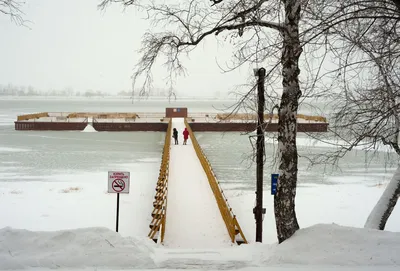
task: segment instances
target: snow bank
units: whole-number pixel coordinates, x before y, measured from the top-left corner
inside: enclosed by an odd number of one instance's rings
[[[329,267],[336,271],[338,267],[356,267],[362,270],[379,266],[376,270],[387,270],[387,267],[400,267],[400,233],[358,228],[344,227],[336,225],[319,224],[298,231],[293,237],[279,245],[252,244],[219,249],[196,250],[192,249],[171,249],[161,246],[156,246],[149,240],[145,239],[141,240],[122,237],[118,234],[106,228],[90,228],[50,232],[36,232],[6,228],[0,229],[0,270],[31,268],[52,268],[63,269],[73,268],[120,269],[176,269],[189,268],[207,270],[262,268],[261,270],[287,270],[292,267],[308,270],[324,270]]]
[[[97,132],[91,124],[88,124],[82,132]]]
[[[301,270],[326,270],[327,266],[335,270],[350,267],[366,271],[370,267],[376,267],[372,270],[387,270],[387,267],[400,267],[400,233],[339,226],[334,224],[319,224],[311,227],[299,230],[292,238],[279,245],[275,244],[271,245],[256,243],[215,250],[186,250],[156,249],[154,258],[159,268],[196,268],[221,270],[251,267],[263,268],[262,270],[277,270],[287,270],[301,268]]]
[[[345,227],[336,225],[319,224],[311,227],[299,230],[293,237],[279,245],[267,246],[262,245],[258,251],[261,255],[261,261],[263,265],[286,264],[318,265],[363,266],[375,266],[380,265],[395,266],[400,265],[400,233],[395,233],[368,229]]]
[[[387,186],[379,200],[371,212],[365,224],[365,228],[375,229],[379,229],[386,211],[389,207],[392,200],[395,198],[398,187],[400,187],[400,166],[399,166],[393,176],[391,180]],[[389,214],[390,215],[391,211]]]
[[[49,268],[82,268],[86,267],[109,268],[155,268],[154,261],[150,258],[151,250],[144,242],[136,240],[122,237],[117,233],[105,228],[90,228],[50,232],[37,232],[8,228],[2,228],[0,232],[0,270],[30,268],[34,267]]]

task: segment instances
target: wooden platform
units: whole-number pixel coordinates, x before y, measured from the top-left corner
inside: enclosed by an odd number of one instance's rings
[[[18,116],[17,121],[15,121],[15,130],[64,131],[82,131],[89,123],[97,131],[111,131],[115,132],[120,131],[149,131],[166,132],[170,118],[186,118],[192,130],[200,132],[252,132],[256,130],[256,118],[254,114],[241,113],[237,114],[203,113],[197,113],[189,114],[187,108],[167,108],[164,113],[128,112],[130,113],[118,112],[46,112],[36,113]],[[299,115],[298,114],[298,132],[326,132],[329,125],[324,117],[318,116]],[[266,122],[272,122],[264,125],[266,132],[278,132],[278,116],[275,115],[270,118],[266,113]]]

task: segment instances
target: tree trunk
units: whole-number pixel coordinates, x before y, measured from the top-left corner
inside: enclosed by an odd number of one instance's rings
[[[396,6],[398,11],[400,12],[400,0],[392,0],[392,1]]]
[[[298,65],[298,61],[302,51],[299,38],[299,24],[301,5],[301,1],[297,0],[284,0],[285,10],[285,24],[286,30],[282,31],[283,41],[283,50],[281,58],[282,65],[283,89],[279,111],[278,145],[280,154],[279,177],[277,188],[277,192],[274,198],[274,203],[275,215],[278,239],[279,243],[283,242],[294,234],[299,228],[295,210],[295,201],[297,181],[298,163],[298,157],[296,144],[297,122],[296,118],[298,106],[298,101],[301,96],[299,81],[300,70]]]
[[[364,227],[366,228],[384,230],[386,223],[392,212],[399,198],[400,194],[400,165],[399,165],[389,184],[387,186],[385,190],[377,203],[371,212],[366,222]]]

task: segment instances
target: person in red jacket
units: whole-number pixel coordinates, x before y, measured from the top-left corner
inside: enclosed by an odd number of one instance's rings
[[[186,142],[187,144],[187,140],[189,136],[189,132],[186,127],[183,132],[183,134],[184,140],[183,145],[187,145]]]

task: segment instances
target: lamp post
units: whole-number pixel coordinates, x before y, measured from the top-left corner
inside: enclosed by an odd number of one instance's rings
[[[258,98],[257,121],[257,132],[256,155],[256,182],[257,180],[256,189],[256,205],[253,210],[256,222],[256,242],[262,242],[262,231],[263,216],[265,213],[265,208],[263,208],[263,173],[265,140],[264,133],[264,119],[265,97],[265,89],[264,87],[266,71],[264,68],[254,69],[254,75],[258,77],[257,86]]]

